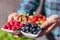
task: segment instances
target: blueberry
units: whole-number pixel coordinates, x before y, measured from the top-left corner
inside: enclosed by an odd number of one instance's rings
[[[33,32],[33,34],[37,34],[37,32]]]
[[[35,31],[35,29],[32,29],[32,31]]]
[[[30,26],[29,30],[32,31],[32,28]]]
[[[24,27],[20,29],[23,30],[21,31],[26,32],[26,29]]]
[[[30,27],[26,26],[25,29],[28,30],[29,28]]]
[[[24,32],[26,32],[26,30],[24,29],[21,30]]]
[[[34,28],[35,27],[34,24],[31,24],[31,27]]]
[[[29,23],[25,23],[25,26],[31,26],[31,24]]]
[[[38,27],[38,25],[34,23],[33,25],[36,27]]]
[[[38,26],[37,29],[39,31],[42,29]]]
[[[36,30],[37,30],[36,26],[35,28],[32,28]]]
[[[30,31],[26,30],[26,34],[27,33]]]
[[[30,31],[31,34],[33,34],[33,31]]]

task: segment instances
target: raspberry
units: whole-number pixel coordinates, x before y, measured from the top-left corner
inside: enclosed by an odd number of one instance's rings
[[[2,28],[7,29],[7,26],[5,25],[2,26],[4,27]]]
[[[11,24],[13,27],[14,23],[15,22],[10,22],[10,26]]]
[[[15,21],[14,25],[17,26],[19,26],[20,22]]]
[[[8,28],[8,30],[11,30],[11,28]]]
[[[25,25],[22,23],[20,23],[20,27],[23,27]]]
[[[14,26],[12,26],[12,30],[15,30],[17,28]]]

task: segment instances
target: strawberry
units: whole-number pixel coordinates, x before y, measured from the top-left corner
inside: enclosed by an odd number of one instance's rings
[[[40,19],[42,18],[38,18],[38,21],[42,20]]]
[[[37,18],[38,20],[38,16],[33,16],[33,18]]]
[[[36,21],[39,19],[37,18],[32,18]]]
[[[45,22],[46,21],[46,17],[44,16],[43,15],[42,21]]]
[[[35,22],[36,20],[34,18],[30,18],[29,22],[30,21],[31,22]]]
[[[37,18],[42,18],[44,16],[41,14],[36,15],[39,17]]]
[[[36,22],[30,21],[30,23],[34,23]]]

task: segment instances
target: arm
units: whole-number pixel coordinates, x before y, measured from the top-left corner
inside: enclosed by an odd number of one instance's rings
[[[44,0],[40,0],[40,4],[36,11],[36,15],[37,14],[41,13],[43,4]]]
[[[23,0],[21,4],[20,4],[18,9],[17,12],[20,13],[33,13],[33,11],[35,11],[38,6],[40,2],[37,0]]]

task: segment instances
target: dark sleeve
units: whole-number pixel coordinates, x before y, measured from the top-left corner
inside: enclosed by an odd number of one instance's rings
[[[40,3],[40,1],[38,0],[23,0],[21,4],[19,6],[17,12],[20,13],[28,13],[32,14],[36,9]]]

